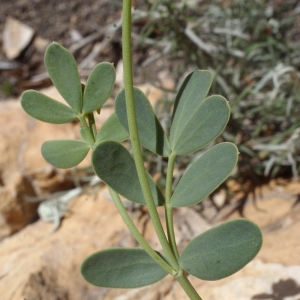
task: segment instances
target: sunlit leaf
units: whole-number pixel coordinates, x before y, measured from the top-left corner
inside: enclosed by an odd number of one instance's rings
[[[185,126],[187,121],[197,108],[201,104],[205,98],[209,90],[212,83],[212,75],[210,71],[204,70],[198,70],[189,74],[185,79],[180,88],[176,97],[174,107],[172,119],[172,123],[170,135],[172,136],[171,141],[177,134],[177,132],[181,130]]]
[[[96,139],[97,142],[107,140],[119,142],[123,141],[128,138],[129,138],[129,134],[128,132],[120,122],[115,113],[113,113],[103,124],[98,132]]]
[[[180,117],[185,121],[180,121],[180,126],[173,130],[172,129],[170,138],[172,151],[177,154],[180,155],[191,153],[204,147],[222,133],[229,119],[230,113],[230,109],[226,99],[221,96],[215,95],[207,98],[189,115],[184,114]]]
[[[252,222],[245,219],[236,219],[211,229],[200,235],[193,240],[187,245],[179,259],[180,266],[189,273],[198,278],[205,280],[218,280],[233,274],[242,268],[254,258],[260,250],[262,243],[262,235],[258,226]]]
[[[92,156],[92,164],[97,175],[100,178],[117,192],[129,200],[139,203],[145,204],[145,202],[139,181],[133,157],[130,154],[121,144],[111,141],[105,141],[100,143],[94,148]],[[163,205],[164,198],[160,190],[149,174],[148,179],[154,200],[156,205]]]
[[[82,88],[78,71],[77,65],[75,59],[71,53],[66,49],[57,43],[51,43],[47,48],[45,55],[45,64],[50,77],[53,83],[61,95],[68,104],[77,112],[81,112],[82,104]]]
[[[21,105],[24,110],[31,116],[39,120],[50,123],[55,124],[60,124],[67,123],[74,120],[77,116],[75,112],[69,107],[41,93],[33,90],[28,90],[23,93],[21,97]]]
[[[98,287],[117,288],[136,288],[152,284],[164,278],[168,273],[157,264],[143,249],[133,248],[117,248],[113,249],[109,249],[97,252],[86,258],[81,267],[81,274],[88,282]]]
[[[170,147],[169,142],[166,136],[162,127],[154,113],[153,109],[149,101],[142,91],[137,88],[134,88],[134,98],[136,111],[136,115],[139,135],[140,141],[144,146],[153,152],[158,154],[162,156],[169,156],[170,152]],[[125,91],[126,90],[122,90],[117,96],[115,104],[115,110],[118,118],[122,124],[128,132],[128,124],[126,108]]]
[[[79,164],[86,156],[90,148],[86,142],[77,140],[50,140],[52,141],[47,141],[43,143],[41,151],[44,158],[47,162],[58,168],[70,168],[75,166]]]
[[[103,106],[109,97],[112,91],[114,84],[116,75],[114,66],[111,63],[103,62],[94,67],[88,79],[84,90],[82,111],[84,114],[92,112]]]
[[[238,153],[237,147],[233,144],[229,143],[222,143],[213,147],[204,154],[188,168],[177,186],[171,199],[171,204],[173,207],[177,207],[193,205],[201,201],[217,188],[231,173],[237,163]]]

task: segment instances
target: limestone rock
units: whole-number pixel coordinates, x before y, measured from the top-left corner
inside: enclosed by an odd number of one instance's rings
[[[44,160],[40,152],[41,146],[44,141],[48,139],[67,138],[75,138],[74,127],[72,124],[58,125],[47,124],[33,119],[23,111],[18,101],[10,101],[0,102],[0,137],[1,137],[0,150],[0,239],[9,235],[21,229],[36,218],[37,203],[32,203],[25,200],[25,196],[40,196],[48,193],[73,187],[73,182],[66,178],[66,171],[58,171]]]
[[[80,139],[79,133],[80,123],[76,122],[61,125],[44,123],[29,116],[23,111],[18,100],[11,100],[9,101],[0,101],[0,135],[1,139],[0,148],[1,153],[0,160],[0,239],[9,235],[21,229],[34,220],[37,216],[37,207],[38,203],[33,203],[25,200],[26,196],[34,197],[72,188],[75,184],[70,178],[70,170],[65,170],[57,169],[47,163],[41,155],[41,147],[42,143],[48,140],[59,139]],[[102,109],[101,114],[95,116],[98,129],[114,110],[112,106]],[[57,100],[65,103],[55,87],[51,87],[43,90],[41,92]],[[83,167],[90,166],[90,155],[78,166]]]
[[[105,198],[103,188],[100,188],[95,195],[83,195],[72,202],[69,207],[70,213],[63,221],[59,230],[51,234],[52,225],[41,220],[28,226],[20,232],[0,242],[0,289],[3,299],[17,300],[21,299],[40,300],[56,299],[69,300],[151,300],[155,299],[174,300],[188,300],[180,285],[169,275],[159,282],[151,286],[133,290],[107,289],[94,287],[85,282],[80,273],[80,265],[84,258],[95,251],[110,247],[131,247],[136,245],[113,204]],[[284,300],[299,299],[300,293],[300,265],[289,265],[285,266],[279,263],[263,262],[260,253],[257,259],[235,274],[220,281],[206,282],[190,276],[191,282],[202,297],[206,300],[226,299],[231,300],[270,299],[277,297]],[[181,220],[186,226],[191,225],[192,219],[198,223],[192,225],[196,230],[189,231],[177,229],[177,233],[184,242],[183,235],[188,231],[190,238],[204,230],[206,225],[196,216],[192,208],[176,211],[176,221]],[[156,245],[156,240],[151,233],[149,220],[140,213],[133,213],[133,218],[141,230],[145,227],[146,235],[152,245]],[[276,240],[276,234],[272,238]]]
[[[5,54],[8,59],[13,59],[17,58],[20,54],[28,45],[31,41],[34,35],[34,30],[30,27],[23,23],[18,20],[8,16],[6,20],[5,27],[3,33],[3,46]]]

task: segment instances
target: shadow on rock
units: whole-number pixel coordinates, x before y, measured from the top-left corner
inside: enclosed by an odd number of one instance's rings
[[[299,296],[297,299],[294,300],[300,300],[300,287],[293,279],[287,279],[285,280],[281,280],[278,282],[273,284],[272,287],[272,293],[270,294],[265,293],[256,295],[251,298],[253,300],[263,299],[268,300],[284,300],[285,297],[292,296]]]

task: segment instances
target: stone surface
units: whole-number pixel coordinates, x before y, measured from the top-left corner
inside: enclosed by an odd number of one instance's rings
[[[101,188],[96,195],[83,195],[73,201],[69,207],[69,214],[64,220],[59,230],[51,234],[52,225],[41,221],[29,225],[20,232],[4,240],[0,244],[0,290],[2,299],[26,299],[30,300],[45,299],[84,299],[88,300],[99,299],[158,299],[168,293],[172,288],[174,281],[171,276],[167,276],[163,281],[152,286],[134,290],[116,290],[100,289],[87,284],[80,275],[80,264],[86,256],[100,249],[111,247],[127,247],[137,245],[134,241],[117,212],[112,202],[105,198]],[[140,231],[145,224],[139,212],[134,216]],[[149,238],[152,244],[156,244],[156,239],[153,235]],[[184,218],[189,214],[186,210],[180,218]],[[146,236],[150,236],[150,230],[146,229]]]
[[[71,180],[66,180],[65,172],[58,172],[52,167],[45,162],[40,153],[41,144],[45,141],[45,137],[54,138],[72,136],[71,125],[68,130],[60,126],[54,131],[51,124],[44,124],[31,118],[25,114],[21,108],[19,103],[15,101],[0,102],[0,134],[1,138],[0,149],[1,153],[0,160],[0,239],[13,233],[19,230],[32,221],[36,216],[36,212],[37,204],[26,201],[24,196],[38,196],[47,193],[67,188],[72,186]]]
[[[150,300],[154,299],[181,300],[188,299],[177,282],[170,275],[152,286],[131,290],[110,290],[93,287],[84,281],[80,274],[80,264],[86,256],[98,250],[110,247],[128,247],[137,246],[124,224],[110,198],[106,189],[99,187],[96,193],[92,189],[69,203],[67,213],[59,229],[52,233],[53,225],[40,220],[21,229],[35,218],[36,214],[36,204],[24,201],[24,195],[38,196],[69,188],[75,183],[68,179],[69,171],[57,170],[46,163],[40,153],[40,147],[45,140],[63,138],[78,138],[79,123],[59,125],[47,124],[34,120],[22,111],[17,101],[0,102],[0,133],[2,140],[0,162],[0,236],[5,238],[0,241],[0,291],[1,299],[18,300],[80,300]],[[300,182],[274,181],[258,191],[255,201],[248,199],[244,211],[246,217],[258,223],[264,234],[264,241],[262,249],[255,260],[234,275],[219,281],[205,282],[191,276],[191,281],[204,300],[250,300],[255,299],[300,300],[300,207],[299,202]],[[176,238],[181,252],[189,241],[211,226],[192,207],[177,209],[174,213]],[[141,232],[156,250],[161,250],[152,225],[145,209],[136,209],[129,205],[130,213]],[[113,110],[103,109],[101,115],[96,118],[99,127]],[[60,96],[53,87],[42,92],[60,101]],[[156,91],[145,85],[145,92],[150,91],[150,102]],[[159,213],[163,220],[165,214],[160,207]],[[89,157],[81,165],[89,166]],[[240,217],[236,212],[230,218]],[[19,230],[13,236],[7,236]]]
[[[151,286],[132,290],[113,290],[97,288],[86,283],[80,275],[80,265],[84,258],[95,251],[110,247],[129,247],[137,246],[111,201],[107,199],[107,189],[99,188],[98,193],[83,195],[72,201],[69,205],[68,213],[57,232],[52,233],[52,224],[39,221],[26,227],[21,231],[3,240],[0,244],[0,291],[3,298],[13,300],[25,299],[30,300],[47,299],[77,300],[81,299],[90,300],[151,300],[155,299],[174,300],[189,300],[178,283],[170,276]],[[258,204],[264,207],[268,206],[267,216],[269,221],[261,220],[264,224],[264,244],[256,259],[234,275],[219,281],[207,282],[191,277],[191,281],[204,300],[216,300],[223,299],[234,300],[267,299],[300,300],[300,274],[299,243],[300,209],[296,206],[287,213],[291,221],[283,226],[271,227],[273,221],[278,222],[277,215],[278,211],[283,211],[286,203],[274,200],[282,195],[296,201],[296,195],[300,190],[298,183],[293,190],[289,190],[289,185],[277,196],[268,189],[263,191],[263,195]],[[181,250],[188,241],[210,227],[193,208],[176,209],[175,218],[177,240]],[[131,214],[140,231],[144,232],[145,236],[156,249],[160,250],[150,222],[144,210],[133,210]],[[250,218],[257,214],[251,213],[253,205],[250,200],[246,206],[246,210]],[[159,209],[159,213],[163,218],[163,211]]]
[[[16,19],[9,16],[8,15],[5,25],[3,33],[3,46],[5,54],[8,59],[13,59],[17,58],[20,54],[28,45],[31,41],[34,35],[34,30],[30,27]]]
[[[74,184],[73,180],[67,179],[70,172],[65,170],[59,170],[48,164],[43,158],[40,152],[41,146],[44,141],[55,139],[80,139],[79,132],[80,125],[79,122],[74,122],[60,125],[44,123],[32,118],[25,113],[21,107],[19,101],[12,100],[10,101],[0,102],[0,133],[1,139],[0,150],[2,154],[0,158],[0,239],[9,235],[21,229],[37,217],[36,211],[37,207],[37,203],[31,203],[25,200],[24,195],[29,196],[39,196],[71,188]],[[113,100],[110,98],[104,108],[102,108],[100,115],[94,115],[98,129],[113,112]],[[160,98],[162,94],[160,90],[150,85],[144,85],[140,87],[147,93],[152,104]],[[65,103],[65,102],[54,86],[40,91],[52,98]],[[85,167],[90,166],[90,152],[87,157],[78,167]]]

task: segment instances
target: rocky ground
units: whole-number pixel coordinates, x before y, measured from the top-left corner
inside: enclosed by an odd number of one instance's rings
[[[118,68],[117,89],[122,85],[120,46],[120,32],[114,35],[102,50],[98,52],[106,36],[102,29],[118,21],[120,17],[120,1],[67,1],[27,1],[19,0],[1,2],[0,19],[0,83],[1,87],[0,98],[0,253],[0,298],[4,300],[138,300],[182,300],[187,299],[180,286],[169,276],[162,281],[152,286],[134,290],[116,290],[100,289],[87,284],[80,275],[80,264],[87,255],[102,248],[137,246],[118,214],[103,185],[97,184],[87,188],[78,196],[64,204],[58,201],[61,195],[56,193],[73,189],[84,183],[81,171],[57,170],[45,162],[40,153],[41,145],[45,140],[63,138],[78,138],[79,124],[53,125],[34,120],[24,113],[19,104],[19,94],[23,89],[50,86],[43,64],[43,56],[46,45],[53,40],[60,42],[68,48],[75,47],[81,39],[100,32],[99,36],[73,53],[79,63],[83,63],[90,53],[95,54],[80,71],[84,80],[96,61],[113,61]],[[244,216],[258,223],[264,234],[264,245],[257,257],[243,269],[229,278],[214,282],[205,282],[191,277],[193,284],[205,300],[250,300],[254,299],[291,300],[300,300],[300,182],[292,179],[276,179],[256,189],[255,197],[251,194],[245,201]],[[208,228],[228,219],[240,217],[238,210],[228,215],[230,207],[226,207],[214,218],[208,218],[210,201],[206,200],[207,210],[200,213],[193,208],[178,209],[175,213],[176,234],[178,243],[181,248],[190,240]],[[3,34],[8,15],[33,29],[33,37],[15,59],[8,59],[3,48],[4,41]],[[174,83],[170,76],[170,63],[159,61],[151,67],[136,68],[136,84],[144,83],[149,76],[154,80],[160,80],[167,89],[174,89]],[[132,209],[130,212],[136,224],[155,248],[160,250],[153,230],[145,211]],[[153,104],[162,97],[163,91],[148,84],[140,85]],[[134,55],[135,66],[140,66],[149,53]],[[60,96],[52,86],[42,91],[48,95],[59,100]],[[108,106],[97,120],[98,127],[112,111]],[[88,156],[80,167],[86,168],[90,165]],[[222,191],[213,199],[222,199]],[[144,1],[134,1],[137,8]],[[239,200],[244,195],[238,195]],[[59,215],[64,217],[59,221]]]
[[[120,218],[104,187],[89,188],[81,195],[69,202],[59,228],[54,232],[54,223],[37,219],[37,205],[24,196],[40,196],[72,188],[74,181],[69,171],[59,171],[48,165],[40,155],[40,147],[43,141],[53,138],[71,138],[77,136],[78,124],[53,125],[35,121],[25,114],[16,100],[1,102],[0,113],[2,139],[0,167],[1,172],[0,209],[1,216],[0,231],[2,239],[0,243],[0,290],[2,299],[13,300],[25,299],[30,300],[75,300],[79,299],[96,300],[105,299],[110,300],[161,299],[176,300],[187,299],[178,284],[169,276],[162,281],[152,286],[134,290],[116,290],[100,289],[87,284],[80,275],[80,264],[85,257],[93,252],[108,247],[137,246]],[[300,300],[300,241],[300,207],[299,203],[300,185],[297,181],[289,181],[277,179],[257,190],[255,201],[250,196],[243,211],[246,217],[258,223],[264,234],[264,243],[262,249],[256,258],[242,270],[230,277],[217,282],[205,282],[194,278],[190,278],[204,300],[234,299],[243,300],[255,299]],[[181,248],[191,239],[213,225],[192,208],[183,208],[176,211],[175,218],[177,240]],[[143,211],[133,209],[131,213],[136,223],[149,241],[158,249],[158,244],[148,218]],[[151,101],[155,101],[159,90],[148,85]],[[48,88],[44,92],[58,100],[59,96],[54,88]],[[111,108],[103,111],[104,118],[111,113]],[[82,168],[90,164],[87,159],[82,164]],[[240,217],[236,211],[230,218]],[[104,120],[98,119],[98,125]]]

